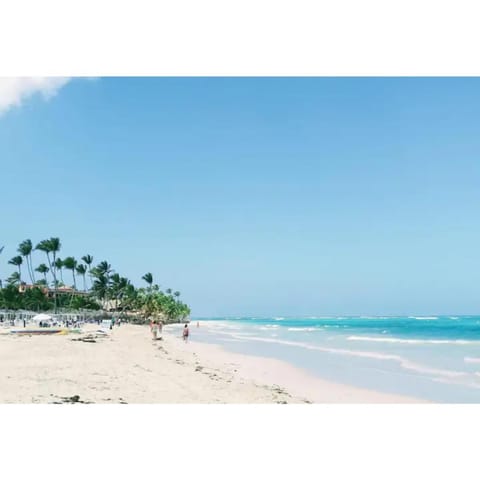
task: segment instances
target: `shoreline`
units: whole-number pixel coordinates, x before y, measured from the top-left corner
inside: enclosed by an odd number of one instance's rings
[[[96,325],[86,325],[83,334],[43,336],[0,335],[0,403],[89,403],[220,404],[331,403],[427,403],[420,399],[378,392],[322,380],[283,361],[229,352],[219,345],[192,341],[186,343],[168,328],[164,329],[162,340],[152,341],[149,327],[124,324],[105,336],[95,338]],[[78,341],[90,335],[94,342]]]
[[[295,403],[401,403],[420,404],[433,402],[424,399],[398,394],[382,392],[378,391],[323,379],[285,361],[270,357],[232,352],[221,345],[213,343],[189,341],[188,345],[179,339],[179,349],[186,352],[190,351],[190,345],[194,344],[195,351],[217,365],[227,365],[233,361],[236,366],[236,372],[246,379],[262,385],[275,385],[280,386],[282,390],[286,391]]]

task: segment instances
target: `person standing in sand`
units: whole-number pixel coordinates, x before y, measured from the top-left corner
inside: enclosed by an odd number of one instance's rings
[[[189,333],[188,323],[184,325],[183,334],[183,339],[186,343],[188,341]]]

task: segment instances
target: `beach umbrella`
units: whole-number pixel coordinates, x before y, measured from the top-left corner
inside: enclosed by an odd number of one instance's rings
[[[38,314],[34,316],[32,320],[37,321],[47,321],[52,320],[52,317],[50,315],[44,314]]]

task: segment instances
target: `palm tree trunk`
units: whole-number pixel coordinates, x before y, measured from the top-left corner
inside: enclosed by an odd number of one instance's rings
[[[27,266],[27,270],[32,284],[33,286],[34,281],[32,275],[31,265],[30,264],[29,257],[30,256],[26,255],[23,257],[25,258],[25,262]]]
[[[52,268],[52,263],[49,255],[47,251],[47,257],[52,274],[54,283],[54,313],[57,313],[57,288],[56,275],[55,268]],[[53,252],[53,265],[55,262],[55,252]]]
[[[86,277],[84,272],[82,275],[83,276],[83,280],[84,292],[86,292]]]
[[[29,261],[32,277],[32,282],[34,285],[35,281],[35,278],[33,266],[32,261],[31,253],[27,256],[29,257]]]
[[[57,251],[53,250],[53,262],[55,267],[54,270],[54,287],[55,313],[57,313],[57,290],[58,288],[56,274],[56,268],[55,264],[56,260],[56,252]]]
[[[35,279],[33,270],[33,266],[32,264],[30,255],[28,255],[27,258],[27,262],[29,266],[31,279],[32,285],[35,283]]]

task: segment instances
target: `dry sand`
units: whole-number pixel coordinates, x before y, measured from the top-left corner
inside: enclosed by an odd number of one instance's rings
[[[148,326],[123,325],[114,329],[111,334],[90,343],[76,340],[86,335],[19,336],[10,334],[0,335],[0,403],[55,403],[74,402],[101,403],[420,403],[417,399],[371,391],[321,380],[278,360],[247,356],[228,352],[217,346],[191,342],[185,343],[173,334],[164,332],[162,340],[152,341]],[[95,332],[96,326],[85,327],[85,332]]]

